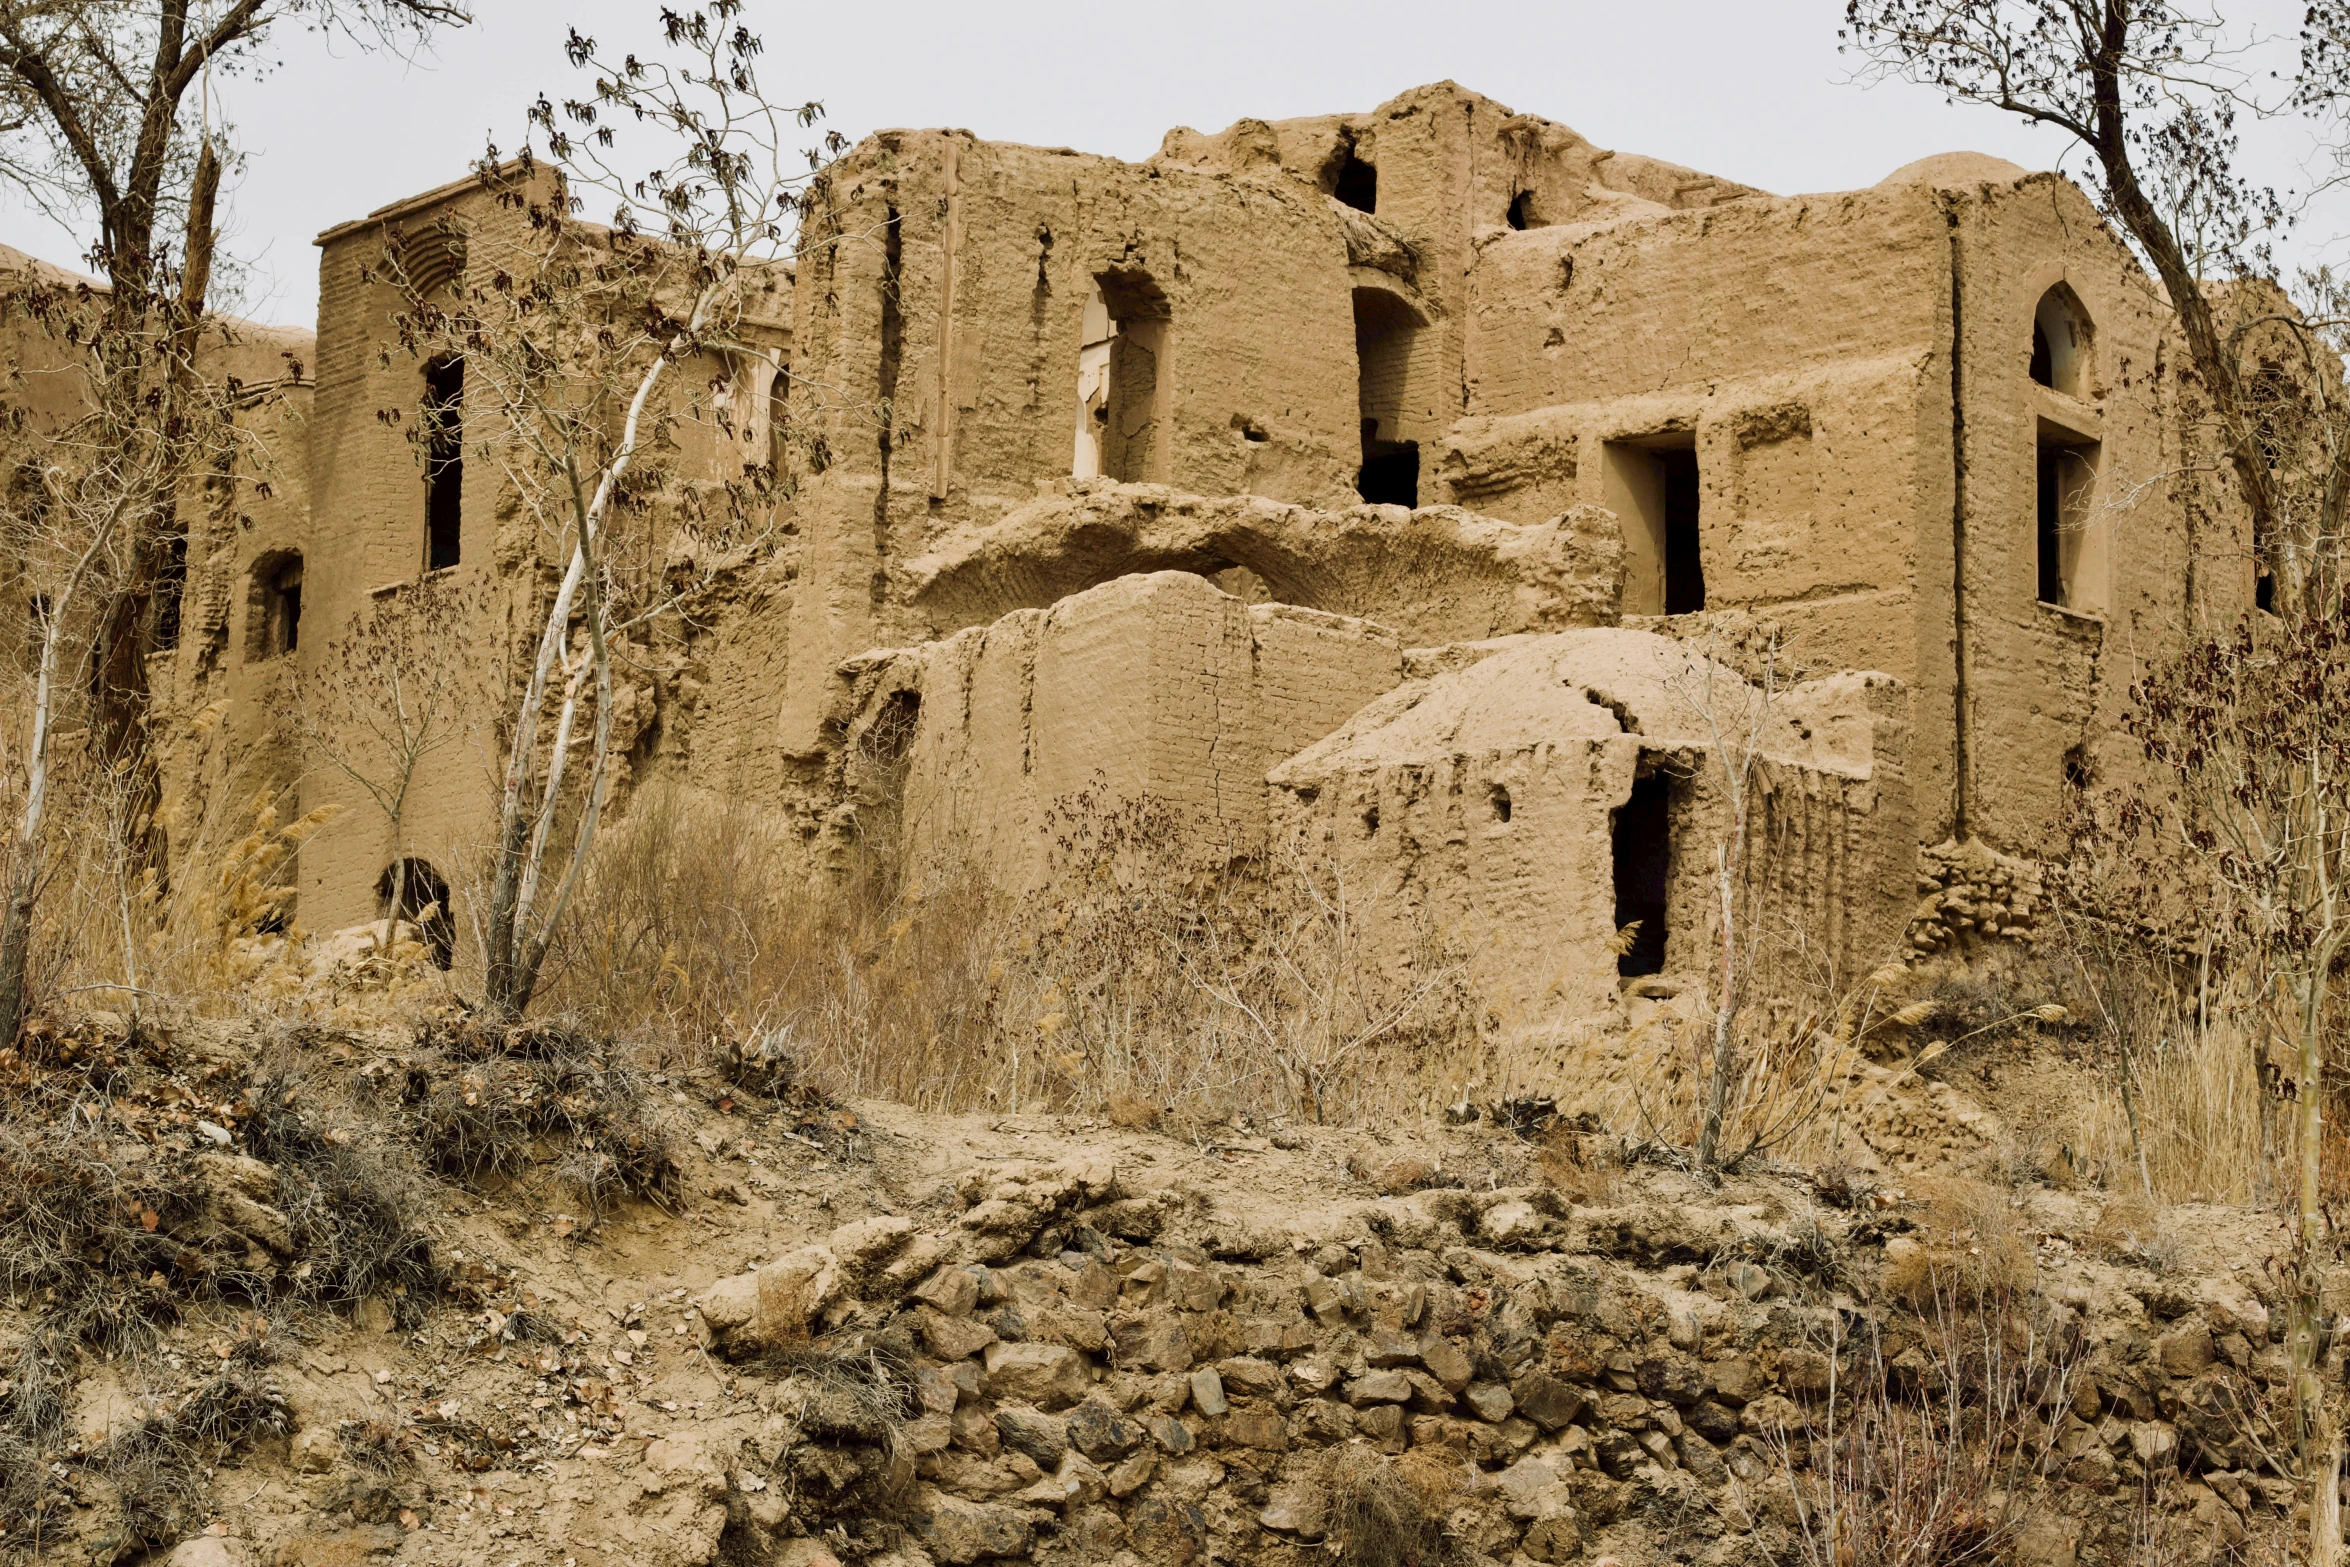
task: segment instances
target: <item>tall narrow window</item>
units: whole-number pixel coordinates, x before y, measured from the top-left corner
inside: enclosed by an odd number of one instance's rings
[[[1699,470],[1693,438],[1679,434],[1608,443],[1603,450],[1603,494],[1605,504],[1617,514],[1624,539],[1624,579],[1621,606],[1623,614],[1676,615],[1702,611],[1707,603],[1703,564]]]
[[[253,567],[247,608],[248,624],[246,655],[248,663],[260,663],[298,650],[302,600],[303,561],[299,552],[279,551],[262,556]]]
[[[2092,508],[2099,446],[2044,424],[2038,440],[2036,483],[2037,598],[2044,603],[2089,614],[2102,614],[2105,609],[2105,529]]]
[[[775,478],[780,479],[785,472],[788,449],[788,396],[790,379],[787,367],[779,365],[774,372],[768,395],[767,436],[767,462]]]
[[[1414,410],[1410,392],[1413,352],[1422,321],[1409,303],[1378,288],[1359,288],[1353,291],[1362,454],[1357,489],[1365,503],[1417,507],[1420,455],[1417,442],[1403,437]]]
[[[1612,848],[1615,919],[1619,933],[1637,921],[1638,927],[1618,956],[1619,975],[1627,977],[1660,973],[1666,957],[1672,782],[1669,774],[1655,769],[1636,778],[1629,799],[1613,813]]]
[[[154,591],[154,648],[159,651],[175,649],[181,639],[183,599],[187,581],[188,539],[184,520],[175,519],[160,539]]]
[[[1172,380],[1167,359],[1172,316],[1164,294],[1146,274],[1107,273],[1098,278],[1084,308],[1077,391],[1077,424],[1072,472],[1076,477],[1108,477],[1124,482],[1165,482],[1172,408]]]
[[[1675,615],[1702,611],[1706,603],[1699,528],[1699,474],[1694,447],[1663,449],[1655,454],[1663,500],[1665,555],[1665,614]]]
[[[1350,150],[1338,173],[1331,194],[1344,205],[1368,213],[1375,213],[1377,209],[1378,177],[1376,167],[1360,158]]]
[[[464,366],[461,357],[434,361],[425,370],[426,389],[423,407],[425,452],[427,571],[456,566],[460,561],[463,428],[462,421]]]

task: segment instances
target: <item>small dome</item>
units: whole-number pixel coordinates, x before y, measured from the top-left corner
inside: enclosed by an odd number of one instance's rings
[[[2025,176],[2029,171],[2007,160],[1979,152],[1957,151],[1933,155],[1904,165],[1878,183],[1880,188],[1911,184],[1924,184],[1939,188],[1965,187],[1989,183],[2008,184]]]

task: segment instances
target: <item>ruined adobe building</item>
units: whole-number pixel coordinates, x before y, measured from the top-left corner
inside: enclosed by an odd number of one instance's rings
[[[1188,811],[1202,854],[1300,842],[1359,868],[1355,884],[1474,945],[1487,982],[1529,1007],[1602,1005],[1618,975],[1607,941],[1627,914],[1661,913],[1627,968],[1694,968],[1717,805],[1697,768],[1709,741],[1689,702],[1709,624],[1769,619],[1787,630],[1808,673],[1757,742],[1772,784],[1756,871],[1858,962],[1897,944],[1914,902],[1918,847],[1960,837],[2026,857],[2055,851],[2067,775],[2128,764],[2113,728],[2132,670],[2195,620],[2233,618],[2254,594],[2245,540],[2171,483],[2178,435],[2160,296],[2068,182],[1969,154],[1928,160],[1863,191],[1781,198],[1591,143],[1446,83],[1411,91],[1369,113],[1173,133],[1145,164],[915,130],[874,135],[838,165],[806,228],[795,287],[759,323],[772,350],[727,371],[796,481],[784,543],[628,699],[631,772],[760,800],[797,823],[817,860],[882,790],[899,795],[917,853],[977,845],[1011,885],[1043,875],[1040,815],[1093,778]],[[226,588],[193,571],[189,589],[227,606],[219,678],[250,694],[284,654],[284,573],[299,571],[302,666],[367,602],[430,569],[510,581],[536,557],[491,480],[429,481],[379,411],[462,395],[377,352],[390,304],[361,275],[393,225],[494,220],[458,185],[325,234],[306,510],[236,540]],[[325,930],[376,916],[382,825],[354,812],[303,851],[301,920]],[[432,759],[411,837],[455,884],[486,835],[489,757],[478,741]],[[308,769],[302,803],[337,798],[332,778]],[[1750,701],[1737,677],[1716,670],[1719,701]]]

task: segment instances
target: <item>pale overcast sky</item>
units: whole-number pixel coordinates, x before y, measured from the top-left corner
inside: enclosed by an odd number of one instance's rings
[[[1146,158],[1172,125],[1216,130],[1243,116],[1270,118],[1369,108],[1409,86],[1448,77],[1517,109],[1566,123],[1602,146],[1657,156],[1780,193],[1858,188],[1927,153],[1972,147],[2036,168],[2054,165],[2064,145],[1989,110],[1953,107],[1915,86],[1851,84],[1859,60],[1836,52],[1843,0],[1453,0],[1439,7],[1378,0],[1201,0],[1149,6],[1038,0],[908,0],[819,5],[750,0],[750,23],[767,37],[764,83],[778,100],[824,99],[832,126],[853,138],[886,126],[952,126],[992,138]],[[230,247],[251,269],[237,312],[268,321],[309,325],[316,295],[315,235],[332,224],[464,174],[488,134],[513,147],[528,99],[576,89],[559,51],[567,23],[619,50],[651,41],[657,5],[643,0],[475,0],[480,19],[412,62],[370,55],[304,34],[283,37],[284,71],[225,95],[250,162],[232,197]],[[0,240],[66,264],[85,244],[0,193]],[[2298,131],[2262,135],[2246,163],[2270,183],[2306,183]],[[2288,38],[2301,13],[2297,0],[2224,0],[2222,9]],[[2350,221],[2306,223],[2302,246],[2350,233]]]

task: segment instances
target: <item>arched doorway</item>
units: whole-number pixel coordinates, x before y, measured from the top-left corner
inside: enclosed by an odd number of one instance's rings
[[[447,971],[454,963],[455,928],[446,880],[429,862],[411,856],[386,867],[377,884],[379,917],[414,924],[435,966]]]

